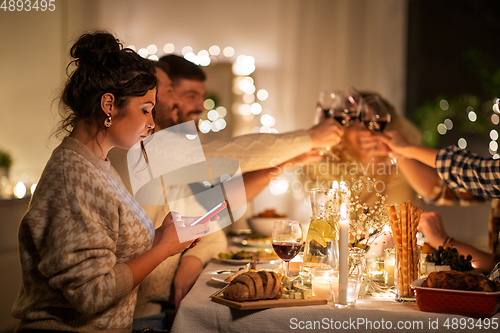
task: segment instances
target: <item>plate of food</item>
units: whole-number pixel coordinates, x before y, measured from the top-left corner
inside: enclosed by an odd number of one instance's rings
[[[241,265],[247,263],[254,261],[261,263],[271,263],[272,261],[280,259],[273,250],[269,249],[262,249],[264,250],[252,251],[243,250],[237,251],[229,251],[225,253],[220,253],[218,260],[219,260],[225,263]]]
[[[490,317],[500,309],[500,282],[494,282],[482,275],[449,270],[445,271],[431,272],[427,278],[417,280],[412,283],[412,287],[415,291],[417,304],[421,311],[464,315],[466,316],[482,318]]]
[[[272,237],[269,237],[264,235],[256,234],[252,234],[241,240],[241,244],[246,246],[259,247],[272,247]]]

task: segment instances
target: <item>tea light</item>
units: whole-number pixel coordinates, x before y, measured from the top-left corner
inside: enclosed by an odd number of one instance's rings
[[[321,277],[313,277],[312,282],[312,291],[314,296],[316,296],[329,300],[331,300],[332,295],[331,292],[331,283],[332,283],[331,279],[329,279]]]
[[[385,250],[384,263],[384,276],[385,284],[389,286],[394,285],[395,281],[394,279],[395,267],[395,249],[387,249]]]
[[[332,300],[332,294],[331,290],[332,286],[333,274],[334,274],[333,269],[325,267],[317,267],[312,270],[311,275],[312,291],[314,296],[317,296],[328,300]]]

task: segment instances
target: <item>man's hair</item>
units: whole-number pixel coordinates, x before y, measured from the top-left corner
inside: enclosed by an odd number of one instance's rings
[[[150,60],[152,64],[155,68],[158,68],[162,70],[165,74],[169,75],[170,67],[166,61],[161,61]]]
[[[195,80],[200,81],[206,81],[206,76],[202,69],[197,65],[189,61],[182,57],[173,54],[169,54],[164,56],[159,59],[158,63],[164,62],[168,65],[167,69],[159,66],[162,70],[167,70],[167,74],[172,81],[174,85],[181,79]]]

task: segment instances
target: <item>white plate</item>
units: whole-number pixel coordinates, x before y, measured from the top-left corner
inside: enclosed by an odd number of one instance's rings
[[[228,273],[229,274],[218,274],[211,277],[212,281],[213,280],[221,283],[228,284],[230,283],[225,281],[225,280],[227,277],[233,275]]]
[[[243,265],[251,262],[251,260],[240,260],[228,259],[223,259],[219,258],[213,260],[217,260],[221,262],[233,265]],[[256,263],[259,264],[263,264],[274,263],[282,259],[275,259],[273,260],[263,260]]]
[[[270,238],[267,238],[263,239],[243,239],[242,241],[242,245],[256,247],[272,248],[272,239]]]

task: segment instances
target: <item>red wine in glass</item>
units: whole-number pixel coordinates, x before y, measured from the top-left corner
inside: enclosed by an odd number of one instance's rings
[[[303,244],[298,242],[288,242],[284,241],[286,242],[273,242],[273,247],[275,252],[281,259],[285,261],[289,261],[295,257],[300,251],[301,248]]]
[[[325,118],[330,118],[332,115],[332,110],[330,109],[322,109],[323,113]]]
[[[284,275],[288,277],[289,267],[289,261],[295,257],[300,250],[303,243],[302,238],[302,229],[301,225],[298,221],[286,220],[276,220],[273,225],[272,238],[272,242],[274,250],[279,257],[284,261]]]

